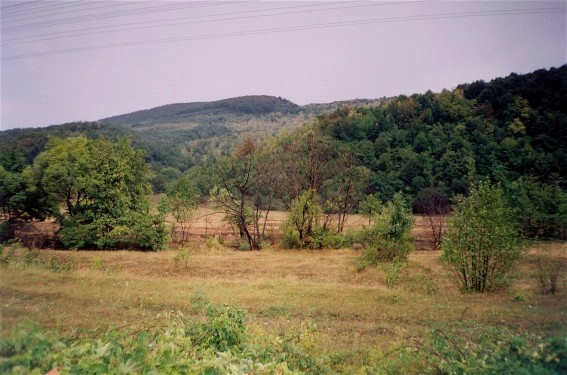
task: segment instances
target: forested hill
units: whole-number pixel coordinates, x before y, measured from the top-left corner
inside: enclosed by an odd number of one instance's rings
[[[358,158],[359,162],[372,172],[369,192],[378,194],[382,200],[389,200],[395,192],[402,191],[414,198],[414,203],[419,204],[419,197],[433,188],[438,195],[448,198],[467,193],[471,181],[487,178],[509,187],[519,179],[567,188],[567,65],[561,67],[520,75],[515,74],[487,82],[479,81],[458,86],[456,90],[396,97],[375,108],[346,108],[321,117],[317,126],[320,132],[338,142],[347,145]]]
[[[158,174],[163,168],[172,168],[180,173],[194,165],[198,165],[228,153],[235,149],[237,145],[247,138],[259,141],[284,129],[291,129],[313,120],[319,115],[333,111],[344,106],[367,106],[378,105],[382,100],[357,100],[299,106],[285,99],[269,96],[245,96],[212,102],[172,104],[107,118],[94,122],[72,123],[32,129],[16,129],[0,132],[0,153],[8,151],[15,145],[22,150],[28,163],[43,150],[49,136],[64,137],[82,135],[93,138],[103,135],[114,139],[126,136],[132,137],[134,146],[145,149],[150,163]]]
[[[419,203],[419,197],[432,188],[448,200],[458,194],[466,194],[471,180],[488,177],[494,181],[508,184],[521,178],[530,178],[567,189],[567,65],[522,75],[514,74],[487,82],[479,81],[461,85],[452,91],[430,92],[378,100],[360,100],[299,106],[285,99],[267,96],[249,96],[206,103],[173,104],[105,119],[92,123],[75,123],[39,129],[19,129],[0,132],[0,154],[17,145],[24,153],[29,164],[43,148],[51,134],[63,137],[84,134],[91,138],[106,135],[112,138],[131,137],[136,147],[145,149],[156,175],[153,188],[162,192],[165,186],[193,166],[211,165],[221,156],[230,154],[246,139],[252,139],[258,144],[283,129],[295,129],[306,123],[298,132],[308,129],[332,140],[337,146],[349,148],[360,164],[371,172],[366,193],[374,193],[386,202],[398,191],[403,191]],[[297,133],[291,133],[291,138],[297,140]]]
[[[107,118],[99,120],[105,123],[134,126],[140,126],[158,124],[191,122],[196,121],[206,116],[218,116],[265,115],[270,113],[297,114],[301,110],[299,106],[285,99],[268,96],[245,96],[210,102],[183,103],[171,104],[145,110],[138,111],[131,113]]]

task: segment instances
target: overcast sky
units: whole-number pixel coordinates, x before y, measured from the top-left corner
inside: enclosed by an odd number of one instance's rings
[[[196,2],[180,1],[5,1],[1,0],[1,129],[44,126],[75,121],[89,121],[172,103],[216,100],[245,95],[271,95],[284,97],[300,105],[358,98],[375,98],[454,88],[458,84],[560,66],[567,62],[566,1],[485,1],[409,2],[269,1],[259,2],[237,1]]]

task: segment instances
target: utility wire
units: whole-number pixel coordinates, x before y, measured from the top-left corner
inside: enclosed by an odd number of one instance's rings
[[[10,11],[2,11],[3,18],[9,18],[32,14],[38,12],[49,12],[54,10],[58,10],[64,8],[74,7],[88,5],[94,3],[87,0],[75,0],[73,1],[69,1],[62,4],[57,5],[57,4],[54,5],[50,2],[43,2],[34,7],[23,9],[17,9]]]
[[[26,39],[35,38],[39,37],[40,38],[77,32],[97,30],[103,30],[110,28],[157,23],[176,21],[182,21],[192,19],[241,14],[255,13],[265,11],[302,8],[334,4],[349,3],[350,1],[339,2],[332,1],[298,6],[297,5],[291,6],[257,10],[230,12],[221,13],[206,15],[202,15],[186,17],[181,17],[165,19],[145,21],[141,21],[126,23],[115,25],[97,26],[85,28],[61,31],[50,33],[44,33],[18,37],[7,40],[6,43]]]
[[[278,33],[304,30],[325,29],[361,25],[400,22],[405,22],[425,20],[432,20],[475,17],[490,16],[497,16],[554,13],[560,11],[565,11],[565,8],[556,8],[536,9],[532,8],[495,11],[462,12],[456,13],[443,13],[414,16],[394,17],[358,20],[304,25],[299,26],[261,29],[242,31],[199,35],[183,37],[157,39],[140,41],[98,45],[63,49],[32,53],[8,56],[1,59],[5,61],[8,61],[32,57],[37,57],[78,52],[123,47],[146,45],[186,41],[223,38],[232,37]]]
[[[149,1],[142,1],[132,2],[120,1],[105,5],[97,5],[93,7],[77,9],[79,7],[91,5],[95,5],[95,3],[101,3],[103,2],[80,1],[75,1],[74,4],[66,4],[59,7],[53,7],[42,9],[26,11],[19,14],[11,14],[7,15],[3,14],[6,18],[3,22],[14,22],[23,21],[29,19],[44,17],[55,16],[62,14],[92,10],[96,10],[104,8],[141,4],[151,2]],[[62,9],[72,7],[76,9],[60,11]],[[40,14],[35,14],[30,16],[30,13],[35,13],[40,11]],[[23,14],[27,17],[22,17]],[[51,12],[55,10],[58,12]]]
[[[6,33],[24,31],[31,29],[53,26],[58,26],[64,24],[75,23],[110,18],[121,17],[147,13],[165,12],[167,11],[194,8],[209,7],[213,6],[237,4],[247,1],[217,1],[213,2],[187,3],[175,4],[171,4],[154,6],[132,10],[125,10],[102,13],[92,14],[81,16],[70,17],[15,26],[7,27],[2,29],[2,33]]]
[[[40,2],[42,0],[33,0],[35,1],[20,2],[15,4],[9,5],[4,6],[0,7],[0,10],[4,11],[7,9],[11,9],[15,7],[19,7],[24,6],[28,4]]]
[[[207,20],[169,23],[165,25],[142,26],[92,32],[54,36],[48,36],[51,34],[38,35],[40,38],[18,42],[17,40],[22,39],[32,38],[32,36],[13,39],[2,42],[1,45],[9,45],[31,43],[49,40],[64,39],[72,37],[87,36],[109,33],[156,28],[171,27],[176,26],[205,23],[266,17],[285,15],[312,13],[326,11],[350,9],[396,4],[400,4],[400,2],[394,3],[369,3],[357,5],[324,8],[281,12],[266,14],[260,14],[223,18]],[[186,20],[200,18],[206,18],[227,15],[233,15],[250,13],[269,12],[276,10],[285,10],[302,8],[310,5],[304,5],[302,6],[295,6],[276,8],[258,10],[234,12],[212,15],[193,16],[179,19]],[[330,4],[337,4],[335,1],[328,3],[317,4],[319,5]],[[54,34],[66,34],[66,32],[62,32]],[[149,21],[152,22],[165,22],[163,21]],[[413,3],[416,1],[409,1]]]

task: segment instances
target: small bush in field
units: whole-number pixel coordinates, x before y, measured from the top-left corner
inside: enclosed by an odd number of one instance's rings
[[[187,269],[189,266],[189,254],[187,250],[185,249],[181,249],[180,251],[179,249],[173,259],[175,266],[176,269]]]
[[[393,200],[385,206],[372,227],[362,232],[361,237],[361,241],[365,246],[365,251],[361,259],[358,260],[358,269],[363,269],[371,265],[375,265],[382,261],[405,260],[414,247],[412,242],[411,231],[414,222],[406,203],[402,195],[398,193],[394,195]]]
[[[523,248],[519,235],[518,227],[513,218],[512,212],[506,204],[501,187],[497,186],[492,186],[487,182],[483,182],[471,188],[469,197],[461,199],[457,204],[454,213],[442,242],[443,259],[465,289],[483,292],[502,286],[506,283],[506,276],[515,266],[521,254]]]

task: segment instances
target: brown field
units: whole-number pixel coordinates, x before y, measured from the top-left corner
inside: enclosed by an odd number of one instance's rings
[[[415,251],[411,255],[397,285],[388,285],[388,275],[393,271],[390,265],[384,265],[357,273],[354,264],[359,253],[352,249],[332,250],[285,250],[276,245],[258,252],[237,251],[220,245],[214,237],[197,239],[178,249],[152,253],[129,251],[68,251],[40,250],[41,256],[72,262],[72,271],[54,272],[44,267],[26,266],[16,260],[0,269],[1,332],[3,336],[19,321],[30,320],[50,329],[69,334],[77,329],[84,330],[103,329],[109,326],[125,327],[151,325],[158,314],[173,310],[190,311],[192,297],[204,293],[212,303],[234,305],[247,309],[249,325],[276,333],[309,322],[317,325],[317,342],[325,353],[358,348],[387,348],[400,342],[419,340],[435,322],[471,318],[488,325],[506,326],[517,332],[528,332],[545,335],[566,333],[567,295],[565,276],[567,244],[562,242],[535,245],[522,260],[509,287],[502,291],[485,294],[463,294],[440,263],[438,251]],[[534,254],[553,255],[564,263],[558,292],[554,295],[541,295],[538,291],[538,282]],[[193,234],[228,234],[231,230],[208,210],[201,209],[201,218],[192,225]],[[419,217],[414,232],[418,241],[427,242],[424,220]],[[362,224],[362,218],[353,216],[349,224],[354,226]],[[283,217],[281,213],[272,216],[274,228]],[[16,254],[16,258],[23,256],[23,249]]]

